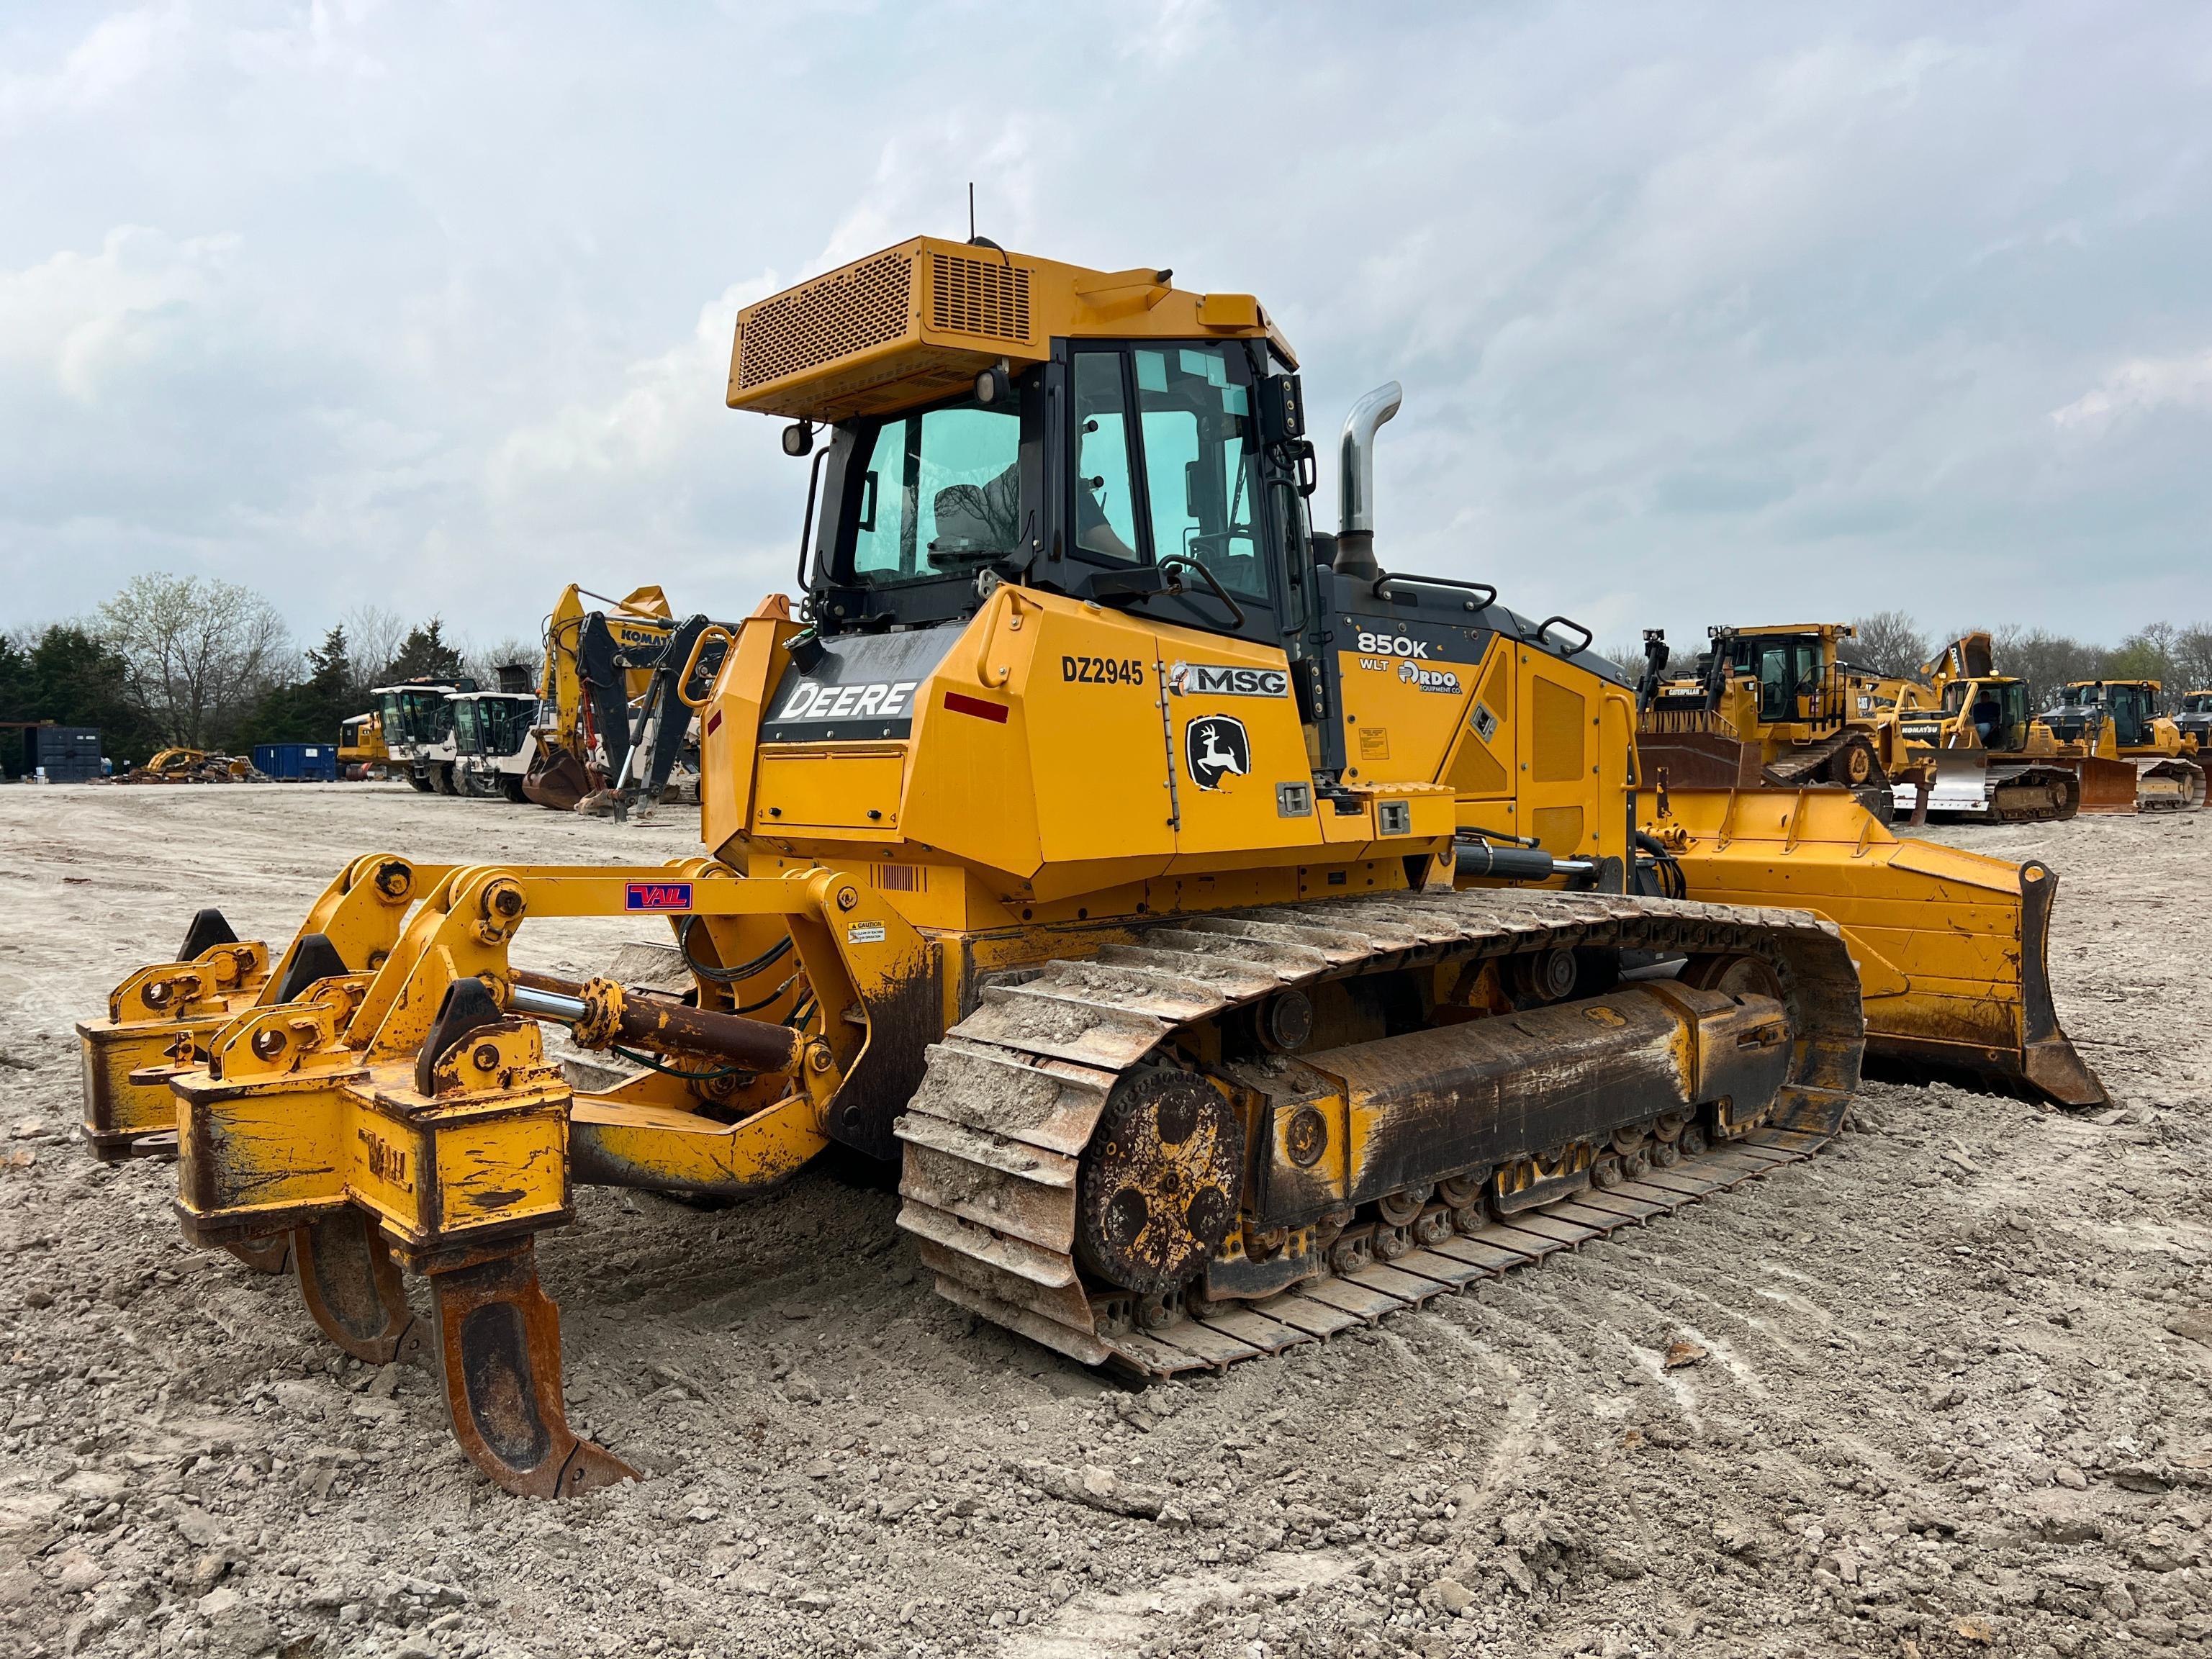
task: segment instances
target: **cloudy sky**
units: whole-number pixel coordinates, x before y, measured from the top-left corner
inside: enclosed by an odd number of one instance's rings
[[[747,300],[914,233],[963,234],[971,179],[987,234],[1019,249],[1107,268],[1172,265],[1182,286],[1260,293],[1298,346],[1318,425],[1385,378],[1407,386],[1380,453],[1378,530],[1386,564],[1494,580],[1518,609],[1582,617],[1601,637],[1909,607],[1931,625],[2038,623],[2112,638],[2148,620],[2212,615],[2212,9],[2200,5],[1245,5],[1164,0],[1110,7],[198,1],[121,9],[12,0],[0,33],[0,627],[81,613],[143,568],[219,574],[264,590],[308,637],[362,599],[444,617],[473,640],[531,635],[561,583],[664,582],[679,607],[733,617],[788,578],[805,483],[768,422],[721,406],[732,314]]]

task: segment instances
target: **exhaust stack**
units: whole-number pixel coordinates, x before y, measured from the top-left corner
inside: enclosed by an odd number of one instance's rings
[[[1402,399],[1402,387],[1395,380],[1369,392],[1355,404],[1346,418],[1340,440],[1340,526],[1333,569],[1347,578],[1373,580],[1381,574],[1373,550],[1374,445],[1378,428],[1398,413]]]

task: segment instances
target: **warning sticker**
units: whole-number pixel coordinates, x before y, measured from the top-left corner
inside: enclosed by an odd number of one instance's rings
[[[1387,727],[1358,727],[1359,757],[1363,760],[1389,760],[1389,753]]]
[[[850,923],[848,929],[848,941],[854,944],[869,944],[883,942],[886,937],[886,928],[884,923],[877,921]]]

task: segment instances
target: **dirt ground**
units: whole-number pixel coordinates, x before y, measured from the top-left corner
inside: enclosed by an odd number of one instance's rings
[[[173,1166],[98,1167],[78,1142],[75,1023],[130,969],[170,953],[196,906],[220,904],[245,936],[279,941],[346,858],[384,848],[428,859],[659,861],[691,850],[691,814],[643,827],[363,787],[0,790],[0,1644],[14,1654],[624,1655],[2092,1655],[2212,1651],[2212,1236],[2203,1177],[2212,1141],[2212,817],[1938,832],[1980,851],[2045,858],[2063,874],[2051,955],[2060,1013],[2121,1108],[2076,1116],[1941,1087],[1868,1086],[1838,1147],[1725,1196],[1379,1328],[1216,1379],[1129,1392],[971,1319],[931,1293],[880,1186],[820,1166],[775,1200],[718,1213],[601,1190],[539,1252],[562,1316],[573,1415],[648,1476],[566,1505],[515,1499],[490,1488],[454,1450],[426,1375],[357,1367],[319,1339],[291,1286],[183,1246],[168,1211]],[[575,922],[526,927],[517,958],[572,969],[603,961],[616,936]]]

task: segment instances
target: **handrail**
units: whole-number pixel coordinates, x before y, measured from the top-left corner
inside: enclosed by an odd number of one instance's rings
[[[704,708],[712,698],[713,686],[711,682],[700,697],[696,700],[688,694],[688,686],[698,668],[704,649],[711,641],[719,640],[725,643],[726,653],[738,644],[736,635],[720,623],[709,623],[697,636],[676,684],[676,693],[680,702],[695,711]]]
[[[1471,609],[1486,609],[1496,602],[1499,592],[1493,585],[1451,578],[1440,578],[1407,573],[1386,572],[1378,573],[1370,587],[1372,597],[1387,597],[1384,588],[1392,582],[1404,582],[1431,586],[1462,590],[1479,594],[1480,598]]]
[[[1568,655],[1575,655],[1590,648],[1594,642],[1595,636],[1593,631],[1562,615],[1555,615],[1547,618],[1537,627],[1535,637],[1539,642],[1546,641],[1554,624],[1562,624],[1582,635],[1582,643],[1570,650]]]
[[[988,689],[1003,689],[1010,681],[1013,667],[1011,663],[994,672],[989,665],[989,648],[1003,609],[1012,613],[1007,623],[1008,632],[1018,631],[1021,626],[1021,609],[1024,603],[1039,611],[1043,607],[1026,599],[1018,588],[1003,583],[993,591],[978,642],[974,670],[978,683]]]

